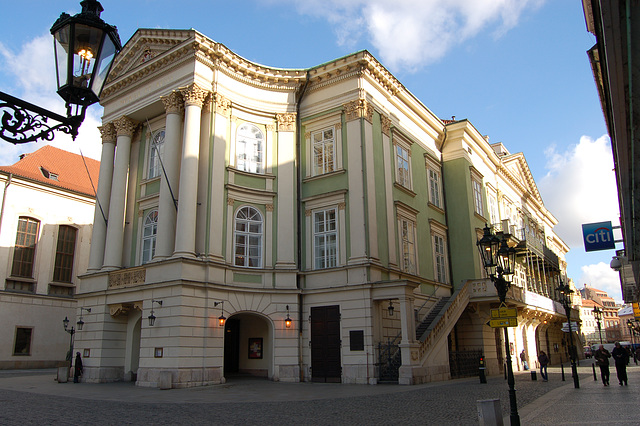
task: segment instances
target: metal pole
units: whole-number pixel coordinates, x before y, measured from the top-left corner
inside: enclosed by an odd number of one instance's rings
[[[507,327],[504,327],[505,346],[506,352],[508,382],[509,388],[510,410],[510,422],[511,426],[520,426],[520,418],[518,413],[516,396],[515,383],[513,372],[508,331]],[[498,271],[498,276],[494,278],[494,283],[498,292],[501,304],[505,303],[506,298],[506,294],[508,290],[508,284],[502,275],[502,271]]]
[[[574,384],[574,388],[578,388],[580,387],[579,383],[579,379],[577,371],[576,358],[576,351],[573,345],[573,339],[572,334],[571,323],[570,310],[571,308],[566,298],[564,302],[565,304],[565,309],[568,321],[569,331],[569,352],[571,363],[572,373]]]

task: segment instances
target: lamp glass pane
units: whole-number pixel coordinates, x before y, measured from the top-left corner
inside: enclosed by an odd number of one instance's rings
[[[116,55],[116,47],[111,38],[106,34],[100,57],[96,60],[98,61],[96,73],[91,88],[95,95],[99,97],[110,69],[113,61]]]
[[[99,51],[100,45],[102,41],[103,31],[99,29],[85,25],[77,24],[75,26],[73,66],[73,78],[72,85],[76,87],[88,89]]]
[[[54,34],[54,46],[56,65],[57,87],[60,88],[67,84],[67,65],[69,46],[69,38],[70,26],[66,25]]]

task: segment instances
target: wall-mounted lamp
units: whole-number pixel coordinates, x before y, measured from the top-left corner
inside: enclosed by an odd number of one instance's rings
[[[79,331],[83,329],[84,322],[83,319],[82,313],[83,311],[87,311],[89,313],[91,312],[91,308],[88,308],[80,307],[81,311],[80,319],[78,320],[77,325],[77,330]]]
[[[226,318],[224,315],[224,304],[223,306],[224,301],[219,301],[221,302],[214,302],[214,307],[216,307],[219,305],[221,305],[221,314],[219,318],[218,316],[218,322],[220,327],[224,326],[225,322],[226,322]]]
[[[153,305],[154,303],[158,303],[159,306],[162,306],[163,302],[162,300],[158,300],[152,299],[151,304],[152,302],[152,306],[150,315],[148,316],[149,326],[154,326],[156,318],[154,314]]]
[[[291,328],[292,322],[292,321],[289,314],[289,305],[286,305],[287,315],[285,319],[285,327],[287,328]]]
[[[389,316],[393,316],[394,312],[394,307],[391,300],[389,302],[388,310]]]

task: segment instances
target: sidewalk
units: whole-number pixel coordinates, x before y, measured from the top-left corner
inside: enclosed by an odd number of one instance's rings
[[[503,377],[490,377],[487,384],[480,384],[478,377],[412,386],[386,385],[353,385],[310,383],[284,383],[252,378],[233,378],[225,384],[194,388],[165,390],[137,387],[130,383],[85,384],[59,383],[55,382],[56,370],[0,370],[0,408],[5,414],[0,413],[0,424],[43,424],[38,421],[55,418],[55,412],[63,413],[67,424],[85,424],[87,409],[92,413],[94,424],[119,424],[117,419],[128,418],[131,424],[147,424],[148,420],[143,413],[153,412],[163,420],[154,424],[184,424],[184,419],[191,418],[190,424],[276,424],[278,419],[301,425],[344,424],[409,424],[469,425],[478,424],[477,401],[483,399],[499,399],[505,424],[509,424],[508,384]],[[530,372],[516,372],[516,396],[521,425],[558,425],[610,423],[628,425],[640,425],[640,367],[633,365],[628,368],[629,386],[618,386],[614,367],[611,367],[611,386],[605,388],[599,380],[594,381],[591,365],[579,366],[580,388],[575,390],[570,370],[565,368],[565,382],[561,381],[560,368],[549,368],[550,382],[532,381]],[[212,411],[216,413],[215,421],[210,420]]]

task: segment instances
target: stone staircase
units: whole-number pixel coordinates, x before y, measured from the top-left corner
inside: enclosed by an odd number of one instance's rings
[[[416,330],[416,340],[420,340],[422,336],[433,322],[438,316],[441,312],[445,305],[447,304],[451,297],[449,296],[445,296],[440,299],[433,307],[417,327]]]

